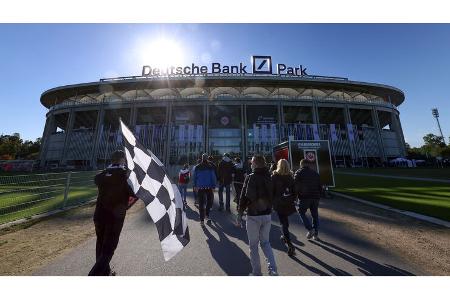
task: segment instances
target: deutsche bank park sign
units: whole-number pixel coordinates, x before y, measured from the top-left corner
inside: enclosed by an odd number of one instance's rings
[[[253,55],[251,58],[252,65],[251,70],[248,66],[241,62],[237,65],[223,65],[217,62],[214,62],[209,65],[197,65],[193,63],[191,65],[183,66],[172,66],[165,68],[155,68],[148,65],[143,66],[142,71],[142,76],[161,76],[180,75],[225,74],[257,74],[280,75],[286,75],[303,77],[308,75],[306,72],[306,68],[301,65],[297,66],[288,66],[285,64],[280,63],[276,65],[275,70],[272,66],[272,56],[267,56]]]

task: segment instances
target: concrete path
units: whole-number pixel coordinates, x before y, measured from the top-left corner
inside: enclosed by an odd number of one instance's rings
[[[112,265],[119,275],[248,275],[251,271],[245,229],[234,226],[235,209],[232,214],[217,211],[217,195],[216,193],[214,210],[211,214],[212,224],[203,229],[199,225],[199,215],[191,197],[188,200],[189,207],[187,212],[191,241],[187,247],[169,262],[164,262],[155,227],[147,212],[143,210],[128,218],[124,226],[118,247],[112,261]],[[322,215],[321,221],[320,242],[307,241],[305,237],[306,232],[296,213],[290,217],[290,227],[297,253],[296,257],[289,257],[286,253],[286,247],[280,242],[281,229],[276,215],[274,213],[271,234],[271,241],[280,275],[424,275],[406,260],[395,255],[384,248],[365,239],[363,234],[354,234],[347,230],[345,225]],[[94,263],[95,251],[95,239],[92,238],[67,254],[58,258],[37,271],[34,275],[86,275]],[[321,211],[331,210],[336,211],[343,203],[332,199],[323,199],[321,203]],[[369,211],[374,208],[367,207],[367,213],[377,214]],[[267,275],[267,269],[262,271]]]

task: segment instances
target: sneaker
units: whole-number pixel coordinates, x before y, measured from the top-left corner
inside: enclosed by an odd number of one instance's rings
[[[117,275],[116,271],[112,270],[110,270],[109,275],[110,276],[116,276]]]
[[[306,237],[308,240],[312,239],[314,235],[314,231],[312,230],[310,230],[310,232],[309,230],[306,236]]]
[[[318,241],[320,240],[318,236],[318,232],[316,229],[313,234],[313,235],[312,239]]]
[[[287,241],[284,235],[281,235],[280,238],[281,242],[285,244],[287,243]]]
[[[204,221],[200,221],[200,225],[201,227],[205,227]]]
[[[211,224],[211,220],[209,216],[206,216],[205,219],[207,224]]]
[[[268,274],[270,275],[268,276],[279,276],[279,275],[276,271],[270,270]]]

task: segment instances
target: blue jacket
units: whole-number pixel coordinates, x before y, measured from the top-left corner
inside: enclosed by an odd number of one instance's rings
[[[216,178],[215,171],[213,166],[207,162],[201,162],[201,163],[195,166],[195,170],[193,178],[193,186],[201,189],[210,188],[212,188],[211,189],[216,187]]]

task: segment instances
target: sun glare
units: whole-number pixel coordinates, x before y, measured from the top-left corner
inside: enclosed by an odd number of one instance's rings
[[[146,65],[159,68],[164,68],[172,66],[177,66],[182,64],[184,59],[183,50],[179,43],[174,40],[169,39],[165,38],[158,38],[141,47],[140,51],[141,55],[141,62]]]

